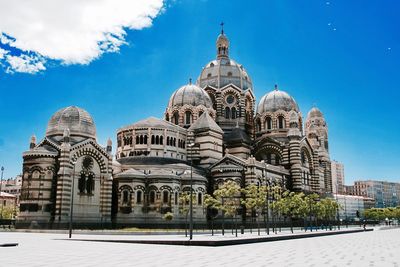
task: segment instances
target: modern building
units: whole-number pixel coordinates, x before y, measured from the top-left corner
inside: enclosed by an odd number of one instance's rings
[[[184,223],[185,215],[181,213],[183,205],[179,198],[187,192],[193,192],[195,197],[193,217],[196,223],[206,223],[206,216],[203,201],[204,193],[211,193],[223,182],[231,180],[243,187],[250,183],[278,185],[296,192],[316,192],[326,196],[332,194],[331,164],[329,154],[327,123],[321,111],[315,107],[309,111],[304,125],[302,114],[294,98],[277,87],[264,95],[256,105],[252,80],[243,65],[230,58],[230,43],[223,29],[216,41],[216,57],[203,67],[195,85],[190,81],[172,93],[166,107],[163,119],[151,117],[128,125],[117,130],[115,160],[113,160],[111,139],[104,148],[96,140],[96,130],[93,118],[85,109],[74,107],[62,108],[53,115],[48,124],[45,137],[39,143],[32,137],[29,150],[23,153],[23,177],[19,226],[35,221],[44,227],[65,227],[72,207],[75,223],[82,225],[105,225],[112,222],[117,225],[151,225],[164,223],[163,213],[173,212],[175,223]]]
[[[353,221],[358,221],[363,218],[363,214],[365,210],[373,207],[375,203],[374,199],[368,197],[348,195],[339,194],[334,196],[341,208],[339,210],[339,219],[350,222]]]
[[[347,195],[356,195],[356,193],[354,185],[344,185],[344,193]]]
[[[400,183],[389,182],[385,181],[369,180],[363,180],[365,181],[359,180],[361,181],[355,181],[354,186],[356,195],[369,197],[375,199],[375,207],[379,208],[392,207],[396,207],[400,205]]]
[[[332,183],[332,188],[333,194],[344,194],[344,165],[334,160],[331,163]]]

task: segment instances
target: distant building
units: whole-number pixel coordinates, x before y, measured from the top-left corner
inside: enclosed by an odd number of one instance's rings
[[[356,195],[355,189],[354,185],[344,185],[344,193],[347,195]]]
[[[339,219],[346,221],[358,221],[363,218],[363,214],[365,210],[373,207],[375,202],[373,198],[364,197],[362,196],[347,195],[337,194],[339,195],[334,195],[334,197],[342,208],[339,211]]]
[[[332,161],[331,164],[332,184],[332,188],[333,194],[344,194],[344,166],[343,164],[336,161]]]
[[[17,207],[19,205],[19,201],[21,193],[22,180],[22,176],[20,175],[19,175],[13,179],[3,180],[2,183],[1,191],[15,196],[16,198]]]
[[[396,207],[400,205],[400,183],[396,183],[392,182],[371,180],[364,181],[356,181],[354,185],[354,190],[356,195],[363,196],[375,199],[375,207],[379,208],[392,207]]]
[[[8,193],[2,192],[0,192],[0,217],[3,218],[4,218],[5,210],[9,208],[17,209],[17,200],[16,196]],[[12,216],[13,217],[15,216],[15,212]]]

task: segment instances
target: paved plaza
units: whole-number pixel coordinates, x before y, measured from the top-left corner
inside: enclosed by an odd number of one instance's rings
[[[341,235],[272,242],[219,247],[208,247],[132,244],[72,241],[64,240],[68,235],[63,234],[0,232],[0,243],[16,242],[20,245],[16,247],[6,247],[0,248],[0,266],[157,266],[295,266],[400,266],[400,229],[381,230],[375,229],[375,231]],[[89,235],[74,235],[73,238],[92,239],[134,239],[139,237],[131,236]],[[212,237],[202,236],[195,236],[194,238],[208,239]],[[175,238],[170,236],[159,236],[157,238]],[[139,238],[155,238],[143,236]]]

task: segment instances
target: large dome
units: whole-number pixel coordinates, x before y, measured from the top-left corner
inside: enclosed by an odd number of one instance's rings
[[[71,135],[86,137],[96,139],[96,130],[94,122],[90,114],[86,111],[78,107],[74,106],[70,106],[59,110],[52,116],[48,124],[46,132],[46,137],[57,136],[62,136],[65,129],[69,129]]]
[[[208,108],[212,108],[212,102],[207,92],[201,88],[196,85],[190,83],[183,86],[174,92],[170,98],[169,102],[168,107],[181,107],[185,105],[197,106],[202,105]]]
[[[252,82],[244,67],[233,60],[228,58],[219,58],[221,59],[214,60],[208,63],[202,70],[197,82],[198,85],[203,88],[208,85],[209,85],[215,88],[221,88],[231,83],[235,85],[243,90],[252,89]]]
[[[233,60],[229,58],[229,49],[230,43],[222,28],[221,34],[217,37],[216,45],[217,59],[210,62],[203,68],[199,77],[198,78],[197,83],[200,87],[204,88],[208,85],[218,89],[232,83],[238,87],[243,90],[252,89],[252,83],[250,78],[246,71],[242,65],[237,63]]]
[[[283,91],[277,89],[277,87],[272,91],[268,93],[262,97],[257,108],[257,112],[258,114],[262,114],[266,112],[274,112],[278,110],[290,111],[295,110],[293,111],[299,112],[299,108],[297,104],[293,98],[287,93]]]

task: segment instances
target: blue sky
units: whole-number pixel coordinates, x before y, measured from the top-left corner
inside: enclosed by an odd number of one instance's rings
[[[244,65],[253,81],[257,101],[277,83],[281,89],[292,95],[298,103],[304,118],[315,103],[325,115],[329,128],[330,157],[345,164],[346,185],[357,179],[381,179],[400,182],[399,168],[400,164],[398,136],[400,130],[399,115],[400,53],[399,16],[400,3],[394,0],[378,1],[326,1],[312,0],[218,1],[175,1],[165,3],[163,11],[154,17],[152,26],[126,28],[125,44],[120,46],[118,52],[105,52],[86,64],[77,64],[52,58],[46,61],[45,68],[35,74],[23,73],[9,69],[3,60],[0,72],[0,164],[6,168],[5,177],[12,177],[22,171],[22,152],[28,149],[30,136],[34,133],[39,140],[43,138],[48,120],[54,112],[65,106],[76,105],[85,109],[94,117],[99,143],[105,145],[108,136],[115,142],[116,130],[120,127],[150,116],[162,117],[171,93],[192,78],[196,79],[204,65],[215,57],[215,40],[220,31],[219,22],[225,21],[225,31],[231,43],[230,56]],[[9,49],[9,53],[18,53],[17,49]],[[0,48],[7,49],[6,45],[0,43]]]

